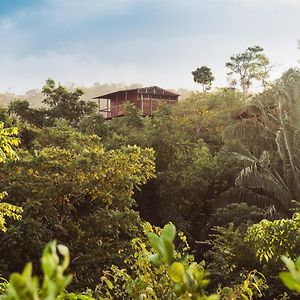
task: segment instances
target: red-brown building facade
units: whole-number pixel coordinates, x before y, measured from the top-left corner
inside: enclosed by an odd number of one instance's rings
[[[161,88],[157,86],[152,86],[150,87],[138,88],[134,89],[124,90],[114,92],[93,98],[98,100],[99,112],[103,114],[105,118],[111,118],[124,115],[124,106],[126,102],[133,103],[136,107],[140,109],[143,115],[152,115],[162,101],[163,102],[172,105],[177,104],[179,95],[177,94]]]

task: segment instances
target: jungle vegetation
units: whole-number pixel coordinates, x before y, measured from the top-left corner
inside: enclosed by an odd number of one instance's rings
[[[1,107],[0,140],[0,299],[14,300],[63,299],[195,299],[203,300],[233,299],[296,299],[300,288],[300,119],[300,70],[290,69],[274,82],[266,83],[268,60],[259,46],[247,48],[245,53],[232,56],[227,64],[230,74],[238,77],[242,89],[224,88],[195,92],[175,106],[161,105],[152,117],[144,117],[136,107],[127,103],[124,117],[107,120],[97,112],[94,102],[82,100],[83,91],[79,88],[67,88],[49,78],[42,89],[44,105],[39,108],[33,107],[27,99],[13,99],[7,107]],[[261,93],[248,93],[253,80],[261,81],[264,88]],[[207,66],[209,80],[198,80],[200,84],[210,86],[214,77]]]

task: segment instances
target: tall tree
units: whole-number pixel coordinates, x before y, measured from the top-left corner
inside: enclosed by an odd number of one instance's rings
[[[234,55],[230,57],[230,61],[225,64],[225,65],[230,71],[226,74],[230,75],[237,74],[239,77],[240,84],[242,88],[243,92],[247,92],[249,89],[254,79],[261,81],[264,85],[265,80],[268,76],[269,68],[269,60],[265,54],[263,53],[264,49],[258,45],[253,47],[248,47],[245,52]]]
[[[203,92],[210,89],[211,87],[212,82],[215,79],[212,72],[210,68],[206,66],[201,66],[201,67],[192,72],[192,74],[194,77],[194,81],[197,83],[201,84],[203,89]]]
[[[63,118],[68,120],[72,122],[77,122],[85,115],[95,112],[96,107],[95,103],[90,101],[88,102],[81,100],[80,99],[83,94],[82,90],[77,88],[73,91],[68,90],[64,86],[59,83],[58,87],[53,79],[48,79],[42,90],[45,97],[42,102],[50,106],[50,117],[55,118]]]
[[[239,174],[236,180],[237,192],[230,197],[240,198],[244,201],[253,201],[262,206],[273,206],[278,212],[290,215],[291,204],[293,199],[299,201],[300,189],[300,143],[299,139],[300,129],[300,91],[298,87],[300,80],[300,74],[298,71],[288,70],[274,86],[252,100],[251,105],[252,114],[248,119],[237,123],[230,135],[238,143],[231,149],[240,160],[245,162],[246,166]]]
[[[130,240],[138,234],[140,222],[139,214],[133,209],[135,203],[133,196],[134,190],[155,176],[154,153],[152,149],[143,149],[136,146],[130,146],[108,151],[103,148],[98,137],[94,135],[84,135],[62,122],[57,122],[56,127],[47,127],[37,130],[37,135],[33,142],[32,151],[21,150],[19,156],[23,158],[14,163],[0,164],[0,190],[6,189],[12,204],[23,206],[22,220],[11,225],[4,236],[0,236],[0,263],[1,273],[5,276],[16,270],[26,262],[30,260],[35,262],[39,257],[38,253],[49,240],[56,239],[67,244],[70,249],[78,254],[69,267],[76,273],[73,284],[81,284],[83,288],[87,286],[93,286],[98,280],[104,266],[119,259],[122,254],[117,250],[122,249],[123,253],[128,248]]]
[[[28,100],[14,99],[16,100],[11,101],[8,107],[8,111],[9,113],[17,116],[20,120],[24,122],[24,121],[34,125],[40,127],[44,126],[50,123],[48,119],[49,112],[50,111],[45,108],[38,108],[38,109],[30,107],[30,104]]]

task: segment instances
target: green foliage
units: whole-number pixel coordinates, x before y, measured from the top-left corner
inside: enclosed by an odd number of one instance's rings
[[[173,259],[175,247],[174,246],[173,241],[175,237],[176,233],[175,227],[173,224],[169,224],[164,227],[164,228],[159,237],[156,233],[150,233],[149,232],[148,237],[151,247],[158,253],[151,256],[149,257],[150,261],[156,265],[160,265],[164,263],[168,265],[171,265]]]
[[[91,134],[89,135],[95,134],[99,136],[100,137],[106,137],[109,133],[109,129],[105,120],[103,116],[99,114],[92,114],[90,115],[84,116],[81,120],[78,125],[79,130],[85,134]]]
[[[246,203],[231,203],[226,206],[217,209],[213,216],[215,226],[216,225],[225,227],[229,224],[232,223],[236,226],[243,228],[247,227],[252,224],[256,223],[265,218],[267,212],[255,206],[250,206]]]
[[[297,254],[300,244],[299,233],[300,235],[300,216],[297,212],[292,219],[284,219],[272,221],[264,220],[260,222],[249,227],[245,236],[245,240],[252,243],[257,257],[262,261],[267,261],[272,260],[276,261],[283,255],[288,256],[294,259]]]
[[[149,182],[136,196],[139,209],[143,217],[155,224],[159,225],[170,221],[174,222],[179,229],[188,232],[191,226],[200,214],[206,214],[210,206],[206,207],[205,202],[215,198],[217,193],[226,189],[225,179],[218,177],[219,173],[223,176],[220,166],[222,165],[199,136],[195,135],[194,131],[187,129],[181,121],[181,115],[169,105],[161,105],[152,118],[142,117],[140,111],[128,104],[124,117],[107,121],[108,134],[103,138],[103,142],[106,147],[114,149],[126,144],[137,145],[144,147],[152,147],[155,151],[157,176],[157,180]]]
[[[243,90],[243,92],[247,92],[252,83],[253,79],[259,80],[263,80],[263,85],[265,80],[268,76],[268,70],[269,60],[263,52],[263,48],[259,46],[252,47],[248,47],[246,51],[242,53],[234,55],[230,57],[230,61],[224,65],[229,69],[228,75],[236,74],[239,76],[240,84]]]
[[[224,283],[228,282],[237,283],[239,280],[239,274],[244,271],[247,273],[254,269],[259,269],[259,263],[255,256],[255,253],[250,244],[244,241],[244,233],[242,229],[230,223],[227,228],[221,227],[214,227],[209,239],[208,243],[211,249],[207,251],[205,256],[210,262],[209,267],[212,271],[214,276],[216,276],[217,280]]]
[[[53,126],[55,119],[67,119],[73,126],[78,126],[78,122],[84,117],[94,114],[97,106],[95,102],[91,101],[85,101],[81,99],[83,92],[82,90],[78,88],[69,90],[61,84],[56,85],[55,81],[51,79],[48,79],[42,89],[42,92],[44,96],[42,103],[46,105],[46,107],[38,108],[31,108],[28,100],[18,99],[11,101],[8,108],[9,113],[15,115],[22,121],[25,121],[32,125],[40,127],[47,126]]]
[[[140,109],[136,107],[133,103],[127,102],[124,106],[124,110],[125,116],[123,120],[125,127],[126,125],[127,130],[141,129],[142,126],[143,128],[143,117]]]
[[[287,288],[291,290],[296,291],[299,295],[300,293],[300,258],[299,256],[295,262],[291,259],[285,256],[280,257],[288,269],[288,272],[280,272],[279,276]]]
[[[157,182],[159,190],[160,206],[163,210],[161,216],[163,221],[169,220],[176,223],[178,227],[186,232],[190,232],[190,227],[194,220],[198,218],[199,214],[209,207],[208,199],[213,199],[219,191],[223,189],[224,187],[217,177],[221,170],[217,158],[212,155],[209,150],[203,142],[199,141],[198,143],[186,145],[186,153],[179,149],[174,154],[174,160],[171,161],[167,169],[157,173]]]
[[[96,108],[95,102],[86,102],[79,99],[83,94],[82,90],[77,88],[73,91],[69,91],[63,86],[59,84],[57,87],[55,81],[51,79],[48,79],[42,90],[45,97],[42,102],[50,107],[49,114],[51,118],[63,118],[71,122],[77,122],[85,115],[95,112]]]
[[[240,93],[227,90],[220,90],[214,93],[195,93],[189,99],[179,102],[177,106],[160,105],[152,117],[142,117],[141,112],[132,105],[127,105],[124,117],[105,121],[104,126],[99,121],[99,126],[106,132],[103,134],[95,127],[95,133],[102,137],[103,144],[106,149],[116,149],[127,144],[153,148],[155,152],[155,159],[157,179],[147,183],[135,196],[142,218],[156,225],[160,226],[170,221],[187,235],[191,244],[198,253],[204,251],[193,241],[206,238],[210,227],[211,215],[217,202],[222,203],[221,194],[234,184],[235,175],[240,169],[236,167],[236,163],[218,154],[223,144],[222,135],[225,127],[233,122],[231,116],[232,110],[241,109],[244,105],[244,96]]]
[[[13,148],[19,145],[19,140],[16,136],[18,133],[18,129],[15,127],[8,128],[4,128],[4,123],[0,121],[0,163],[5,162],[8,158],[14,160],[18,158]],[[4,232],[7,230],[6,225],[6,218],[11,218],[17,220],[21,219],[21,215],[22,210],[20,207],[7,203],[2,202],[3,198],[8,194],[5,191],[0,194],[0,232]]]
[[[225,129],[231,124],[235,123],[232,117],[244,110],[246,105],[244,95],[236,91],[221,89],[213,93],[194,93],[187,99],[178,103],[178,104],[175,108],[175,112],[174,121],[177,126],[177,130],[188,135],[189,139],[193,141],[203,139],[209,148],[214,151],[219,151],[223,145],[223,136]]]
[[[8,107],[8,112],[17,116],[21,121],[25,121],[36,126],[42,126],[49,125],[49,120],[47,120],[48,114],[47,110],[45,108],[35,109],[30,107],[30,103],[26,100],[20,100],[16,99],[16,100],[11,101]]]
[[[9,282],[4,278],[0,276],[0,295],[3,295],[6,291],[9,284]]]
[[[157,267],[152,264],[149,259],[149,255],[154,255],[154,253],[150,246],[146,236],[150,232],[160,232],[161,228],[154,228],[147,222],[144,226],[144,235],[138,238],[134,238],[131,243],[132,250],[132,254],[128,255],[124,261],[125,265],[122,269],[113,265],[110,269],[105,271],[101,279],[101,283],[96,287],[96,296],[99,295],[105,299],[140,299],[177,299],[176,295],[173,290],[174,288],[174,282],[169,278],[167,267],[164,265]],[[186,239],[185,237],[181,235],[181,240],[184,246],[182,250],[187,250]],[[176,252],[177,257],[182,254]]]
[[[159,235],[152,232],[148,233],[150,244],[155,251],[155,254],[151,254],[149,258],[152,263],[157,266],[165,265],[169,276],[174,283],[174,291],[179,299],[220,299],[228,299],[232,300],[237,299],[251,300],[258,296],[259,297],[263,296],[263,292],[269,287],[266,284],[266,279],[263,274],[257,271],[252,271],[248,273],[242,283],[235,284],[231,287],[218,287],[218,294],[206,296],[205,290],[209,282],[207,278],[208,273],[204,269],[204,263],[198,264],[175,253],[173,241],[176,233],[175,228],[173,224],[167,224]],[[230,250],[225,251],[223,247],[224,254],[228,256]],[[220,244],[215,243],[216,247],[220,247]]]
[[[182,244],[182,251],[176,251],[173,242],[176,234],[174,225],[170,224],[166,225],[163,229],[156,228],[153,230],[149,224],[145,224],[144,230],[148,237],[148,241],[143,239],[137,238],[132,241],[132,246],[135,251],[132,256],[126,259],[126,264],[129,269],[120,269],[113,265],[110,270],[105,272],[101,280],[103,282],[98,287],[96,292],[105,299],[144,299],[200,299],[220,299],[215,295],[205,296],[204,290],[208,283],[207,277],[207,273],[204,269],[204,264],[194,262],[194,257],[185,253],[189,248],[183,235],[179,234],[180,240]]]
[[[164,264],[168,266],[168,273],[170,277],[175,284],[174,289],[175,293],[179,296],[180,299],[216,300],[220,298],[216,295],[207,296],[204,290],[209,282],[206,278],[207,274],[203,267],[196,263],[185,264],[184,261],[176,260],[174,256],[174,252],[175,248],[173,242],[176,235],[176,230],[174,225],[170,223],[171,224],[166,225],[159,236],[154,233],[149,233],[148,238],[152,247],[156,253],[148,257],[153,264],[158,266]]]
[[[298,138],[299,134],[299,121],[300,115],[298,110],[300,98],[298,84],[300,80],[299,72],[289,72],[289,75],[285,75],[275,83],[273,87],[253,99],[250,103],[251,105],[248,112],[250,118],[236,123],[235,128],[226,138],[231,145],[228,150],[234,153],[235,157],[244,163],[244,167],[236,178],[236,188],[232,196],[245,202],[255,204],[262,207],[267,207],[274,206],[275,210],[290,217],[290,209],[292,205],[292,200],[298,200],[300,188],[299,175],[299,159],[300,155],[299,151],[300,147]]]
[[[18,206],[13,205],[9,203],[2,202],[3,198],[8,194],[6,192],[2,192],[1,194],[0,192],[0,232],[5,232],[7,231],[6,224],[6,218],[11,218],[15,220],[20,220],[21,218],[22,208]]]
[[[22,100],[14,99],[9,105],[8,111],[11,113],[14,113],[25,119],[28,113],[30,104],[27,100]]]
[[[265,277],[262,273],[256,271],[252,271],[247,275],[242,284],[237,284],[232,287],[219,287],[218,292],[223,300],[240,300],[238,299],[246,300],[250,300],[263,297],[263,291],[268,288]]]
[[[64,273],[68,267],[70,262],[69,251],[67,247],[62,245],[57,245],[54,240],[45,247],[41,261],[41,266],[43,274],[42,282],[40,284],[38,277],[32,275],[32,264],[28,263],[25,267],[22,273],[13,273],[10,277],[9,283],[6,291],[0,298],[2,300],[47,300],[72,299],[93,300],[89,296],[70,294],[65,291],[66,288],[69,284],[72,278],[72,275],[64,275]],[[61,262],[59,255],[64,259]]]
[[[214,227],[214,233],[210,237],[209,244],[211,248],[206,254],[206,259],[210,262],[208,266],[213,278],[212,285],[216,287],[219,283],[223,288],[221,290],[224,295],[228,292],[228,295],[238,295],[241,289],[240,280],[240,274],[252,274],[252,270],[257,270],[258,274],[263,273],[265,278],[261,278],[262,289],[266,291],[265,280],[266,280],[269,288],[265,294],[271,299],[276,299],[285,292],[284,286],[280,283],[277,275],[282,269],[280,258],[283,254],[292,259],[296,258],[298,254],[299,244],[299,214],[295,213],[292,219],[281,219],[272,221],[264,220],[256,224],[250,225],[245,232],[244,226],[236,228],[231,224],[228,228],[218,227]],[[229,281],[233,286],[227,287]]]
[[[203,92],[210,89],[211,87],[212,82],[215,79],[210,68],[206,66],[201,66],[201,67],[192,72],[193,78],[194,76],[194,81],[201,84],[203,88]]]
[[[72,285],[79,285],[83,287],[94,286],[104,268],[123,256],[118,251],[122,248],[125,252],[129,248],[130,240],[138,234],[140,227],[140,219],[138,214],[133,208],[135,202],[133,198],[134,190],[155,176],[154,152],[150,149],[143,149],[136,146],[129,146],[114,150],[105,151],[100,142],[100,137],[84,135],[72,129],[65,124],[61,123],[54,128],[45,128],[41,129],[32,144],[32,150],[23,150],[19,153],[20,159],[17,163],[9,164],[1,168],[0,179],[0,186],[8,191],[12,203],[22,206],[24,210],[23,219],[10,227],[4,237],[0,236],[0,264],[3,276],[9,274],[19,266],[30,260],[36,265],[39,253],[47,242],[55,238],[69,247],[72,252],[77,253],[76,258],[70,267],[76,274]]]
[[[4,123],[0,121],[0,163],[4,162],[7,159],[17,159],[17,156],[13,148],[19,145],[19,140],[17,136],[18,132],[18,130],[16,127],[4,128]]]
[[[195,93],[175,106],[161,105],[150,118],[142,116],[140,110],[130,103],[125,106],[125,117],[106,120],[99,114],[94,114],[94,104],[83,102],[81,90],[72,87],[68,89],[49,79],[43,89],[47,108],[37,110],[29,107],[28,101],[14,100],[9,107],[10,117],[2,109],[0,117],[9,121],[10,126],[17,124],[22,145],[14,154],[11,150],[18,144],[16,129],[0,127],[3,143],[0,170],[0,189],[9,193],[11,205],[0,203],[0,220],[9,217],[19,219],[20,207],[24,209],[21,221],[8,223],[6,234],[0,234],[0,271],[6,278],[28,261],[32,262],[32,272],[28,269],[19,275],[18,280],[26,279],[34,285],[32,274],[46,274],[38,266],[40,252],[48,241],[55,239],[66,245],[75,255],[68,268],[75,275],[68,289],[74,291],[92,289],[94,297],[101,299],[204,299],[217,292],[222,299],[287,299],[289,295],[276,276],[283,268],[278,258],[283,254],[293,259],[298,255],[299,241],[299,158],[299,71],[290,70],[262,93],[247,99],[249,95],[230,89],[222,89],[209,93]],[[244,91],[248,90],[254,80],[266,81],[268,62],[260,47],[250,47],[244,53],[233,56],[228,68],[239,74]],[[64,290],[64,282],[50,277],[49,286],[58,287],[59,299],[84,299],[85,295],[71,294]],[[145,235],[140,238],[144,219],[158,226],[172,221],[185,234],[176,240],[175,226],[169,224],[163,229],[153,228],[148,224],[144,230]],[[188,254],[187,239],[198,262],[205,257],[210,275],[209,287],[205,262],[196,263],[193,256]],[[43,299],[43,284],[37,286],[39,297]],[[296,213],[292,219],[288,219],[294,206]],[[184,250],[176,250],[178,244],[183,244]],[[5,222],[0,221],[0,229],[4,230]],[[8,288],[5,283],[1,285],[2,292]],[[19,161],[12,161],[18,153]],[[102,274],[101,283],[95,288]]]

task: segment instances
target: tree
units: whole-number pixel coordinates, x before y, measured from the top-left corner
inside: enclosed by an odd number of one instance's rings
[[[101,278],[102,284],[96,288],[100,294],[100,299],[149,299],[191,300],[195,299],[200,300],[218,300],[221,298],[217,294],[207,295],[205,290],[209,282],[208,273],[204,268],[204,262],[198,263],[194,261],[194,257],[188,253],[189,247],[186,241],[186,237],[180,233],[178,234],[182,247],[179,252],[175,247],[176,229],[172,223],[165,225],[163,229],[157,228],[152,229],[152,227],[149,223],[144,225],[144,231],[147,235],[148,241],[138,237],[131,242],[135,252],[132,256],[127,258],[126,263],[128,270],[124,269],[120,270],[118,267],[114,266]]]
[[[45,108],[40,108],[36,109],[30,107],[30,104],[28,100],[22,100],[16,99],[12,101],[11,101],[8,107],[8,112],[11,114],[15,115],[21,120],[29,123],[39,127],[45,126],[48,123],[49,126],[48,114],[49,114],[47,109]]]
[[[6,192],[2,192],[1,194],[0,192],[0,232],[5,232],[7,231],[6,222],[6,218],[11,218],[15,220],[20,220],[21,218],[22,208],[11,204],[9,203],[2,202],[2,199],[7,195]]]
[[[83,95],[83,91],[77,87],[74,91],[67,90],[64,86],[59,83],[58,87],[53,79],[48,79],[42,90],[42,91],[45,96],[42,103],[49,105],[50,107],[49,113],[51,118],[63,118],[68,120],[72,122],[77,122],[84,116],[95,112],[96,107],[96,103],[91,101],[87,102],[79,99]]]
[[[211,87],[212,82],[215,79],[210,68],[206,66],[201,66],[201,67],[192,72],[192,74],[194,77],[194,81],[197,83],[201,84],[203,89],[203,92],[210,89]]]
[[[12,147],[19,145],[19,139],[15,136],[18,134],[18,130],[16,127],[8,128],[4,128],[4,123],[0,121],[0,163],[4,163],[7,158],[14,159],[17,157]],[[6,217],[12,218],[17,220],[21,218],[20,212],[21,214],[22,210],[20,207],[7,203],[2,202],[2,199],[6,196],[6,192],[2,192],[0,195],[0,231],[4,232],[7,230],[6,225]]]
[[[209,148],[215,151],[219,151],[223,144],[222,137],[224,129],[229,125],[234,122],[232,115],[243,110],[246,106],[245,101],[246,97],[238,91],[225,89],[218,89],[218,91],[211,93],[193,93],[189,98],[179,102],[175,107],[174,118],[174,122],[179,125],[176,131],[181,132],[189,137],[189,139],[195,141],[199,139],[203,139]]]
[[[241,171],[235,181],[237,189],[230,196],[245,202],[249,201],[263,207],[272,206],[277,211],[286,215],[291,215],[290,210],[293,199],[299,201],[300,187],[300,144],[299,140],[300,128],[300,113],[299,109],[300,101],[300,92],[299,88],[300,76],[299,72],[293,72],[290,70],[268,90],[253,99],[251,103],[252,116],[242,122],[238,122],[235,128],[231,133],[231,142],[235,140],[236,144],[231,146],[230,151],[234,153],[234,156],[245,163],[245,167]]]
[[[15,273],[11,274],[9,283],[8,283],[3,295],[0,295],[0,300],[14,300],[18,299],[29,300],[43,300],[70,299],[93,300],[95,299],[85,294],[67,293],[66,288],[70,283],[72,279],[72,274],[64,274],[70,263],[70,257],[68,248],[63,245],[57,245],[56,241],[48,243],[43,252],[41,260],[41,267],[43,275],[41,283],[38,277],[32,275],[32,271],[33,267],[31,263],[27,263],[22,273]]]
[[[82,118],[78,125],[79,130],[85,134],[89,134],[90,135],[95,134],[102,138],[107,136],[109,133],[108,126],[106,125],[106,121],[102,114],[97,113],[93,113],[95,114],[88,115]]]
[[[0,265],[2,274],[6,276],[13,271],[15,271],[27,261],[33,261],[35,266],[41,250],[48,241],[55,238],[59,241],[65,243],[77,256],[69,268],[76,273],[73,284],[80,282],[81,287],[92,286],[98,279],[103,268],[107,265],[118,260],[129,247],[130,239],[136,236],[140,228],[140,219],[138,214],[133,208],[135,202],[132,197],[135,189],[154,177],[154,154],[152,149],[142,149],[136,146],[123,147],[115,150],[105,151],[100,142],[100,138],[95,135],[84,135],[68,126],[63,121],[55,127],[47,127],[39,130],[37,136],[33,142],[31,151],[20,150],[21,159],[15,163],[7,163],[5,167],[0,167],[0,190],[5,188],[9,195],[12,203],[22,206],[24,210],[22,219],[9,227],[5,235],[0,237]]]
[[[300,238],[299,234],[300,226],[300,213],[295,213],[291,219],[282,219],[271,221],[265,219],[256,224],[254,224],[248,228],[245,237],[245,241],[252,243],[252,247],[255,252],[256,257],[259,258],[260,262],[276,262],[280,260],[281,255],[285,255],[293,259],[297,258],[299,251]]]
[[[230,57],[230,61],[225,64],[225,65],[230,71],[226,74],[230,75],[237,74],[239,77],[240,84],[242,88],[243,92],[247,92],[252,83],[253,79],[258,80],[265,84],[265,80],[268,76],[269,67],[269,60],[265,54],[263,53],[264,49],[258,45],[253,47],[248,47],[246,51],[242,53],[236,54]]]

